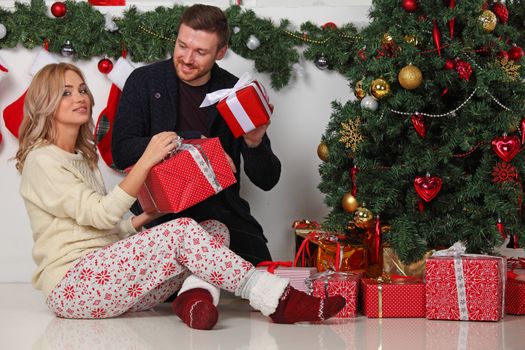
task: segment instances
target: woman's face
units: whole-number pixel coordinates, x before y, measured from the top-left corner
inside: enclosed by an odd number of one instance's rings
[[[69,127],[79,127],[89,121],[91,114],[91,102],[87,86],[80,76],[75,72],[71,70],[66,70],[64,78],[64,85],[61,99],[57,110],[55,114],[55,121],[58,128]]]

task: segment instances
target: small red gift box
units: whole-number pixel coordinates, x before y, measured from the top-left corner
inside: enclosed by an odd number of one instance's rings
[[[525,314],[525,258],[508,258],[508,270],[506,289],[505,301],[506,313],[509,314],[521,315]]]
[[[347,272],[340,272],[326,271],[314,274],[308,281],[308,288],[312,295],[320,298],[324,298],[331,296],[339,295],[344,297],[346,301],[345,307],[334,317],[345,318],[356,317],[357,307],[358,287],[359,275]]]
[[[289,279],[290,285],[296,289],[308,293],[306,281],[317,270],[313,267],[299,267],[293,266],[292,262],[263,261],[256,266],[257,270],[265,270],[278,276]]]
[[[136,196],[145,212],[172,212],[176,213],[188,208],[212,196],[235,183],[236,179],[234,175],[218,138],[185,140],[173,156],[153,167],[150,171],[143,186]]]
[[[272,112],[264,89],[260,83],[254,80],[240,89],[231,93],[217,104],[217,108],[235,137],[239,137],[244,134],[262,125],[268,123]]]
[[[363,312],[367,317],[374,318],[424,318],[426,310],[425,307],[425,285],[422,280],[415,278],[404,279],[402,278],[389,280],[380,278],[375,279],[365,278],[361,280],[363,307]]]
[[[483,321],[498,321],[504,316],[504,289],[506,276],[505,272],[506,268],[504,258],[491,256],[460,254],[452,256],[431,256],[426,263],[426,319],[468,320]]]

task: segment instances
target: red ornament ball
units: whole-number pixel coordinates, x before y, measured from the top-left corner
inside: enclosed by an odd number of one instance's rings
[[[416,12],[418,8],[418,4],[417,0],[402,0],[402,6],[404,10],[410,13]]]
[[[504,4],[500,3],[496,3],[492,6],[492,10],[496,16],[499,21],[503,24],[508,23],[509,13],[507,8]]]
[[[471,66],[469,62],[458,60],[456,63],[455,69],[458,74],[460,79],[464,80],[469,81],[471,75],[473,71]]]
[[[455,69],[455,61],[451,59],[446,59],[446,61],[444,67],[447,70],[451,70]]]
[[[60,18],[65,16],[67,12],[67,6],[65,3],[61,2],[56,2],[52,4],[51,8],[51,12],[55,17]]]
[[[113,67],[113,65],[112,61],[107,58],[102,58],[98,63],[98,69],[102,74],[106,74],[110,73]]]
[[[509,59],[510,59],[517,62],[521,60],[524,55],[524,51],[521,47],[517,46],[514,46],[508,50],[508,55]]]

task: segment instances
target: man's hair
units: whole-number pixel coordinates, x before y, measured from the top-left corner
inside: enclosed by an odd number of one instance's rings
[[[218,39],[219,49],[227,45],[229,41],[229,37],[230,33],[227,18],[224,13],[220,8],[213,6],[201,4],[195,4],[185,9],[181,17],[179,25],[183,24],[195,30],[201,30],[218,34]]]

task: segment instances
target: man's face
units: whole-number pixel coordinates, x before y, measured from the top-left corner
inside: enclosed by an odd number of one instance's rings
[[[189,85],[194,86],[201,86],[208,82],[211,74],[210,72],[216,60],[222,59],[226,52],[227,46],[218,49],[218,38],[216,33],[199,30],[195,30],[183,24],[180,26],[174,50],[173,59],[177,75],[180,79]]]

